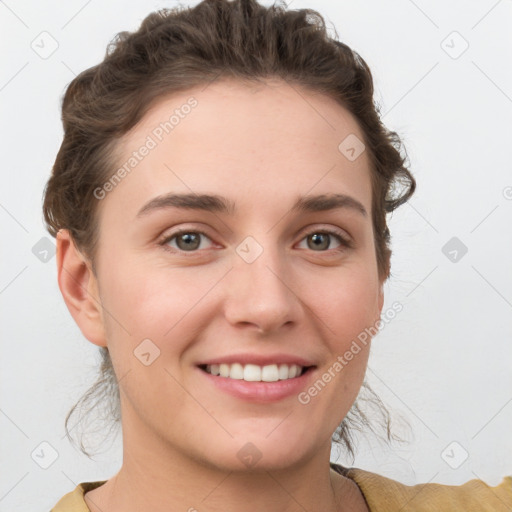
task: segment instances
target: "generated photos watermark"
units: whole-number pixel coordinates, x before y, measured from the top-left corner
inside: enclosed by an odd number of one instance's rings
[[[362,350],[362,346],[366,346],[369,341],[387,324],[393,320],[400,311],[404,310],[401,302],[395,301],[390,308],[385,311],[373,326],[365,328],[353,341],[349,349],[345,351],[343,355],[339,355],[330,367],[305,391],[299,393],[298,400],[301,404],[306,405],[310,402],[313,397],[317,396],[334,377]]]
[[[144,142],[137,150],[133,151],[130,157],[126,160],[122,166],[118,168],[108,180],[100,187],[95,188],[93,194],[96,199],[101,200],[110,192],[155,148],[163,141],[164,137],[168,134],[186,118],[198,104],[197,99],[192,96],[187,101],[178,108],[175,109],[168,119],[156,126],[146,138]]]

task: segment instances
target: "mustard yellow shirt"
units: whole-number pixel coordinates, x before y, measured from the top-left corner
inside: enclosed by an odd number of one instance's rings
[[[455,486],[432,483],[420,484],[409,486],[375,473],[370,472],[357,468],[346,468],[337,464],[331,463],[331,468],[346,477],[352,479],[359,487],[371,512],[512,512],[512,476],[505,476],[499,485],[493,487],[478,479],[473,479],[459,486]],[[62,497],[49,512],[90,512],[84,500],[84,494],[102,485],[107,481],[81,482],[75,489]]]

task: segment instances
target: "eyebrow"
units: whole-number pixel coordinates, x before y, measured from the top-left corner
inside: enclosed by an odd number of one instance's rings
[[[137,214],[136,218],[142,217],[154,211],[169,208],[177,208],[199,210],[215,213],[223,213],[229,215],[233,215],[236,211],[236,206],[234,202],[224,197],[218,195],[202,194],[175,194],[171,193],[155,197],[142,207]],[[353,197],[345,194],[323,194],[321,195],[300,196],[291,209],[292,212],[315,212],[346,208],[359,212],[364,218],[369,216],[363,204]]]

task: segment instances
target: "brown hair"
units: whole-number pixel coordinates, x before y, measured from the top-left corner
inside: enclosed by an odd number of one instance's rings
[[[99,233],[98,206],[94,191],[110,178],[116,168],[116,151],[120,138],[139,122],[152,105],[162,97],[222,78],[233,78],[246,82],[256,82],[271,78],[278,78],[335,99],[355,117],[361,129],[370,161],[372,190],[372,219],[379,277],[382,281],[390,276],[390,235],[385,216],[408,200],[416,188],[415,180],[406,166],[407,155],[401,156],[402,144],[398,134],[385,128],[380,119],[379,108],[373,101],[373,79],[366,62],[351,48],[328,35],[324,20],[318,12],[310,9],[290,10],[280,3],[265,8],[255,0],[204,0],[194,7],[165,9],[149,14],[135,33],[120,32],[108,46],[104,60],[79,74],[67,87],[62,104],[63,140],[44,192],[43,212],[48,231],[55,237],[60,229],[68,229],[76,245],[91,262],[93,271]],[[99,379],[70,411],[66,419],[66,428],[71,415],[80,403],[84,406],[99,397],[111,398],[114,420],[119,421],[119,391],[107,347],[100,347],[102,360]],[[350,430],[371,425],[358,404],[358,398],[332,438],[354,455]],[[377,405],[387,429],[387,439],[391,441],[389,412],[365,382],[362,386],[374,396],[368,401]],[[81,443],[82,452],[88,454]]]

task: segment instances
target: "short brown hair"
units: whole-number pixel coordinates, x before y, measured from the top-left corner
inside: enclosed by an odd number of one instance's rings
[[[60,229],[68,229],[76,245],[94,264],[99,232],[97,200],[93,192],[110,178],[116,168],[115,150],[121,136],[135,126],[158,98],[221,78],[234,78],[248,83],[277,78],[333,98],[353,115],[362,131],[371,169],[372,197],[372,220],[379,277],[382,281],[390,276],[390,235],[385,216],[408,200],[417,184],[406,166],[407,156],[397,133],[386,129],[380,119],[379,108],[373,101],[373,79],[367,63],[351,48],[328,35],[323,17],[312,9],[289,10],[280,3],[265,8],[255,0],[204,0],[193,8],[165,9],[149,14],[136,32],[120,32],[108,47],[103,61],[79,74],[67,87],[62,104],[64,137],[44,193],[43,213],[48,230],[54,237]],[[107,348],[101,347],[102,362],[99,379],[82,399],[82,405],[101,393],[117,400],[118,410],[119,392]],[[353,456],[349,423],[357,429],[357,417],[361,418],[360,426],[370,424],[356,402],[336,432],[338,439]],[[369,386],[363,384],[373,395],[387,425],[387,436],[390,440],[389,414]],[[66,432],[68,421],[78,402],[66,417]]]

